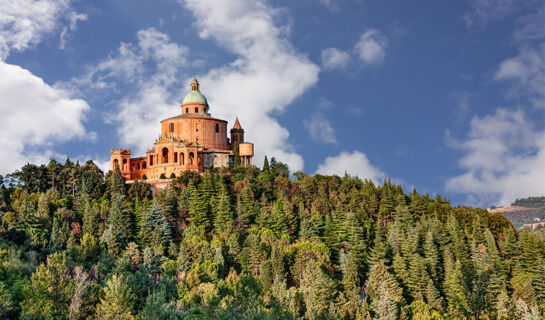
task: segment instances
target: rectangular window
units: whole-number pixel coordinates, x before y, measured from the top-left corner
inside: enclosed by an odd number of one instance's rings
[[[174,123],[170,123],[169,126],[169,130],[171,133],[174,132]]]

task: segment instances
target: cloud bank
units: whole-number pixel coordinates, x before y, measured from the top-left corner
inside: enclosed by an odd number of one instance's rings
[[[47,162],[48,158],[54,154],[53,145],[75,139],[92,139],[93,134],[88,134],[84,127],[85,113],[91,109],[84,100],[73,99],[67,91],[50,86],[39,77],[19,66],[4,62],[12,50],[23,51],[36,45],[47,35],[58,29],[61,20],[71,12],[69,1],[29,0],[0,2],[0,115],[0,150],[0,173],[8,173],[29,162]]]
[[[289,131],[280,125],[272,115],[277,112],[282,112],[308,89],[318,81],[319,68],[305,56],[297,51],[290,42],[287,34],[288,26],[279,25],[277,18],[280,12],[271,7],[264,1],[234,0],[229,2],[216,0],[189,0],[180,2],[195,16],[195,25],[202,39],[211,39],[228,51],[236,55],[235,60],[225,66],[213,69],[201,78],[202,90],[211,103],[211,112],[216,116],[227,119],[232,123],[237,114],[247,134],[247,140],[256,143],[256,163],[260,162],[264,155],[273,156],[287,163],[292,171],[301,170],[304,164],[303,159],[288,142]]]

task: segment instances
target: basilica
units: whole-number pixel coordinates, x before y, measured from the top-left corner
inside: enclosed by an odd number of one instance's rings
[[[254,145],[244,141],[244,132],[237,118],[230,132],[230,139],[227,134],[228,122],[211,116],[207,99],[199,90],[199,84],[195,77],[191,83],[191,90],[185,97],[181,105],[181,114],[161,121],[161,136],[154,142],[154,147],[147,151],[145,156],[132,158],[130,149],[111,149],[111,170],[118,166],[123,176],[130,182],[137,179],[147,180],[148,183],[153,184],[179,176],[185,171],[189,170],[201,173],[212,168],[233,166],[234,160],[233,149],[238,145],[238,154],[242,165],[251,165],[254,152]]]

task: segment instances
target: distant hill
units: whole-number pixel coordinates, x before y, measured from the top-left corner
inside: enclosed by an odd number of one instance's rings
[[[515,228],[531,227],[534,228],[541,225],[545,225],[545,197],[527,197],[529,198],[517,199],[509,206],[497,208],[490,208],[488,211],[492,213],[501,213],[509,219],[513,224]]]

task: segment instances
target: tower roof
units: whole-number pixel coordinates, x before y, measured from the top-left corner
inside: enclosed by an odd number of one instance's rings
[[[238,119],[238,117],[236,117],[236,120],[234,124],[233,129],[242,129],[240,123]]]
[[[201,94],[199,90],[199,84],[196,78],[193,78],[193,79],[190,86],[191,87],[191,91],[185,96],[182,102],[182,105],[192,103],[203,103],[207,105],[208,105],[207,100],[204,95]]]

